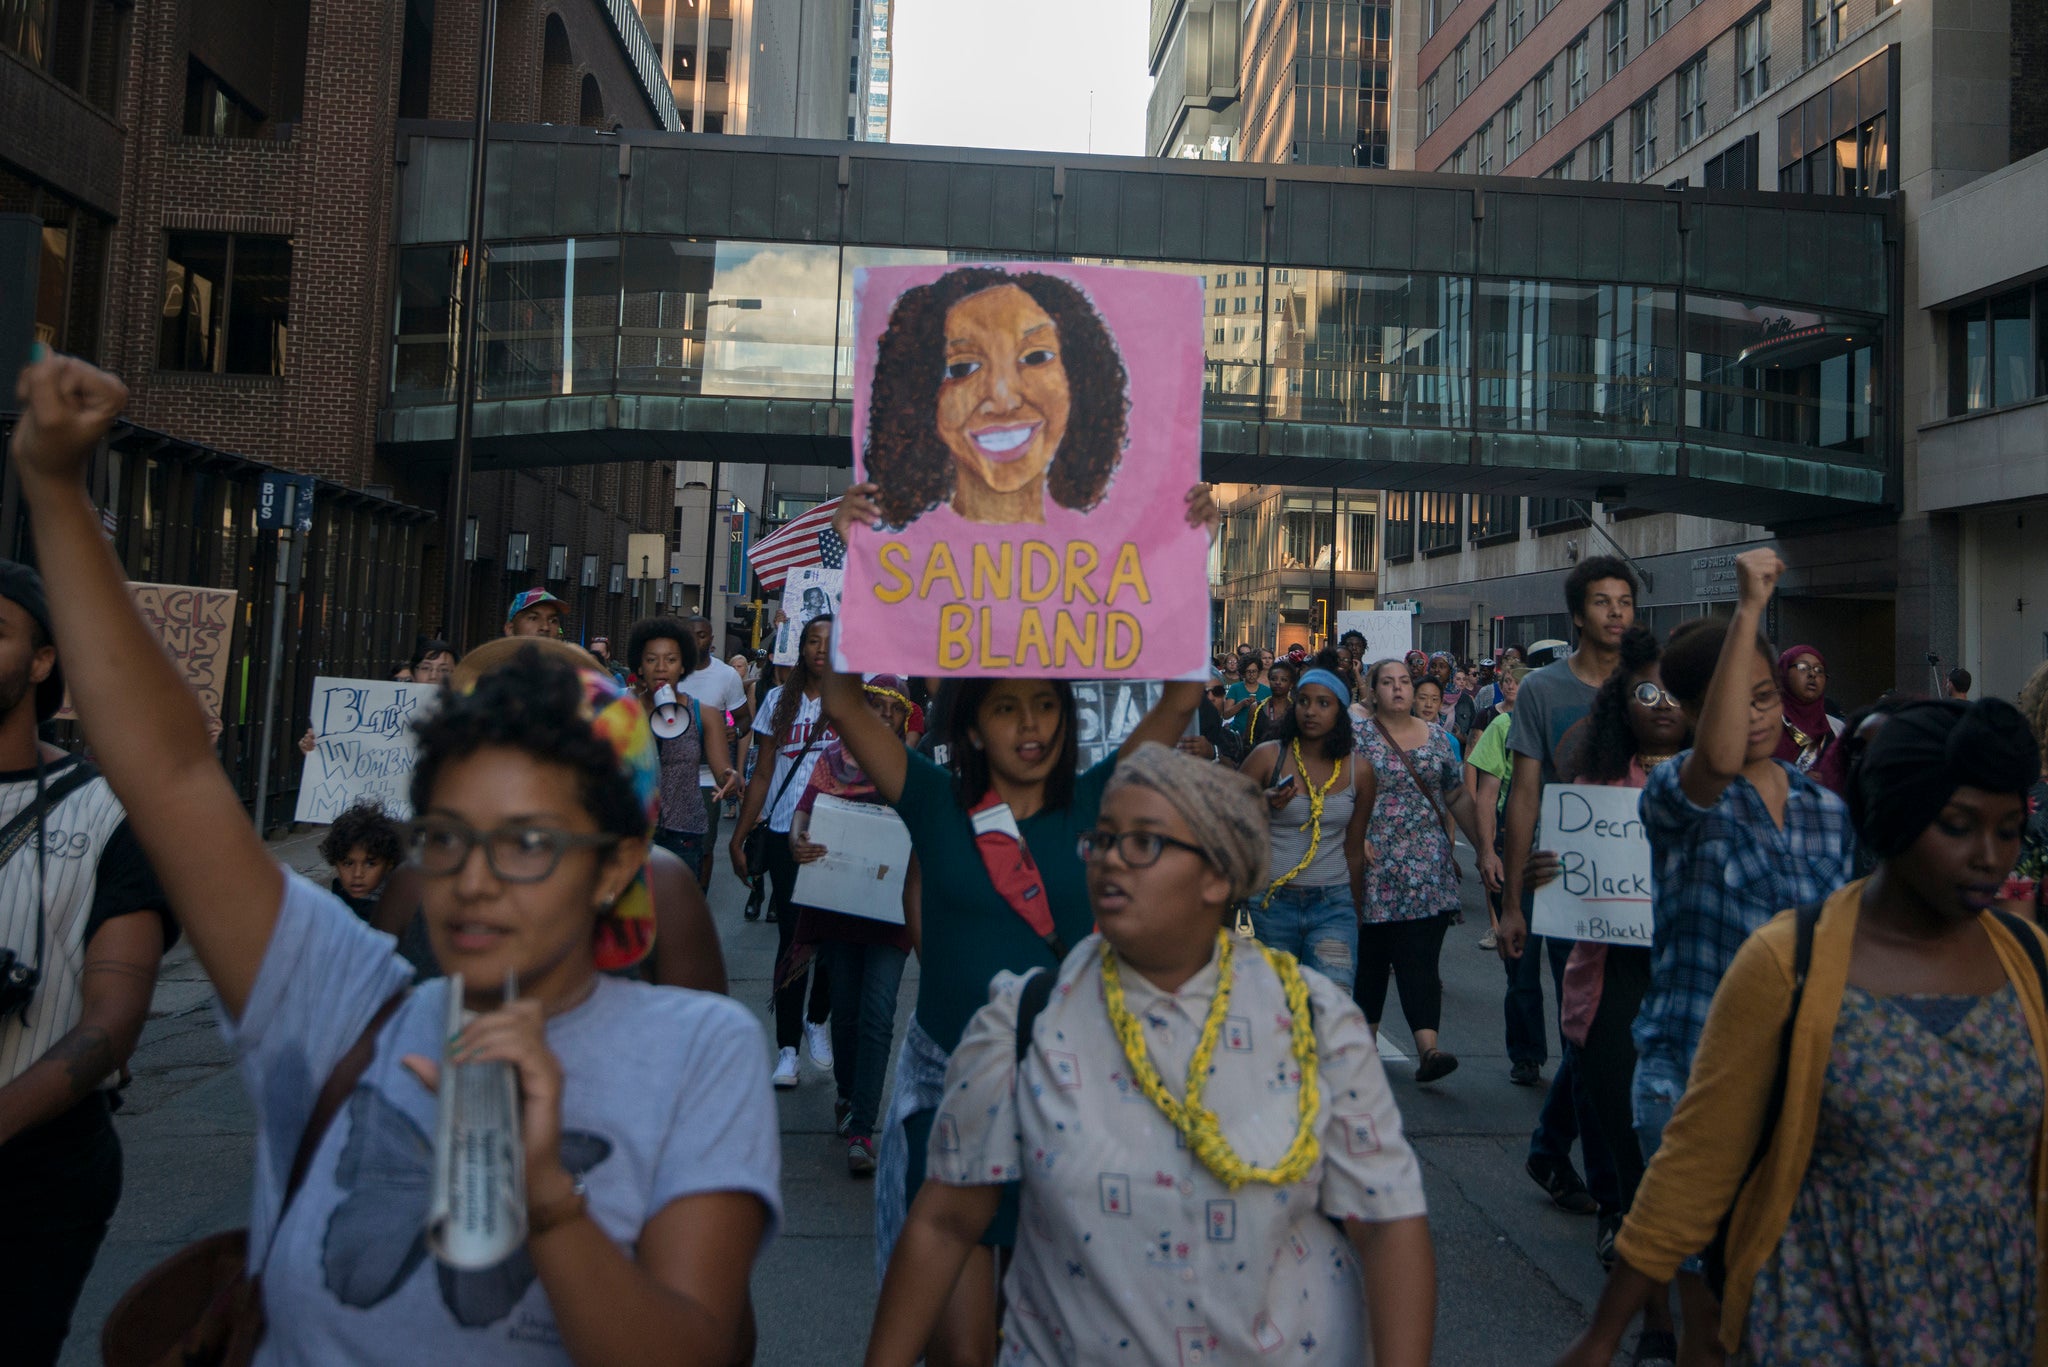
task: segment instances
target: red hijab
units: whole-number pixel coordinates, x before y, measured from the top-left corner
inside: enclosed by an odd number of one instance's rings
[[[1842,779],[1839,769],[1839,748],[1825,704],[1824,694],[1810,702],[1800,702],[1792,693],[1789,682],[1793,663],[1803,656],[1810,656],[1824,667],[1825,662],[1818,650],[1808,645],[1793,645],[1779,655],[1775,672],[1783,700],[1784,726],[1775,754],[1776,758],[1799,766],[1817,781],[1833,790],[1839,790]],[[1802,759],[1817,742],[1818,752],[1810,763],[1802,763]],[[1794,731],[1807,738],[1805,745],[1795,738]]]

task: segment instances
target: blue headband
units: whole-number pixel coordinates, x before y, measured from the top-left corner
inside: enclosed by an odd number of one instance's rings
[[[1329,691],[1342,703],[1350,697],[1350,691],[1337,675],[1328,670],[1319,668],[1312,668],[1303,672],[1296,681],[1295,690],[1298,694],[1300,689],[1313,684],[1325,687]]]

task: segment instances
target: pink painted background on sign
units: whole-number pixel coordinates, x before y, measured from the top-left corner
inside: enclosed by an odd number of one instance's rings
[[[1137,660],[1122,670],[1041,664],[1035,655],[1009,667],[970,665],[949,672],[1018,677],[1180,677],[1207,668],[1209,648],[1208,537],[1184,519],[1185,494],[1199,480],[1203,361],[1201,280],[1190,275],[1048,262],[955,263],[943,265],[863,268],[856,272],[854,290],[854,478],[865,480],[870,398],[879,342],[901,293],[970,266],[1058,277],[1084,292],[1116,344],[1128,377],[1129,407],[1123,456],[1103,500],[1085,514],[1067,509],[1048,496],[1044,524],[985,525],[966,520],[944,503],[896,531],[855,528],[849,544],[841,620],[834,648],[842,668],[930,675],[948,672],[939,654],[940,616],[946,603],[967,602],[974,610],[978,640],[981,607],[989,608],[991,654],[1007,655],[1030,604],[957,597],[942,585],[923,601],[914,595],[892,604],[875,597],[878,584],[896,582],[881,571],[880,551],[891,540],[907,544],[914,578],[936,542],[948,543],[971,596],[970,559],[972,546],[1039,540],[1062,550],[1072,540],[1094,545],[1103,563],[1090,579],[1099,588],[1106,585],[1120,546],[1137,545],[1151,602],[1136,606],[1125,592],[1114,606],[1137,615],[1143,632]],[[1038,606],[1046,620],[1060,604],[1058,595]]]

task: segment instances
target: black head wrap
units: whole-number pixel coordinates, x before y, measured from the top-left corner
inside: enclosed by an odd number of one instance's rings
[[[1851,787],[1851,808],[1860,839],[1879,858],[1901,854],[1931,824],[1957,789],[1967,786],[1995,793],[2025,794],[2041,773],[2039,747],[2021,712],[2003,700],[1989,699],[1975,703],[1947,700],[1916,702],[1891,713],[1859,759]]]

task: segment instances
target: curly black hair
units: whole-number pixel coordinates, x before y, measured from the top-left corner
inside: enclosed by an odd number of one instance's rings
[[[541,763],[561,765],[577,773],[581,803],[602,832],[630,840],[648,834],[647,814],[612,745],[594,732],[589,721],[583,681],[569,665],[543,657],[537,648],[528,646],[503,665],[481,676],[473,693],[450,696],[440,708],[416,726],[417,760],[410,791],[414,812],[423,813],[432,808],[435,785],[445,765],[490,748],[514,749]]]
[[[1352,752],[1356,743],[1353,722],[1348,709],[1349,699],[1340,696],[1334,724],[1322,741],[1323,757],[1334,760]],[[1299,735],[1296,705],[1290,707],[1275,729],[1273,737],[1284,751]],[[1315,668],[1337,674],[1340,661],[1338,651],[1326,648],[1300,667],[1297,676]],[[1280,667],[1283,661],[1275,659],[1275,668]]]
[[[1587,720],[1582,759],[1574,780],[1608,784],[1626,778],[1639,746],[1630,721],[1629,706],[1633,680],[1648,667],[1659,662],[1661,652],[1654,632],[1643,626],[1631,626],[1619,642],[1619,663],[1597,692]]]
[[[351,851],[360,846],[372,858],[394,867],[403,860],[405,852],[404,829],[374,801],[363,798],[340,813],[328,829],[319,846],[320,857],[331,867],[337,866]]]
[[[682,677],[686,677],[702,666],[693,630],[683,618],[663,615],[642,619],[634,623],[630,630],[627,651],[623,664],[637,675],[641,672],[641,658],[648,644],[656,640],[667,639],[677,642],[682,663]]]
[[[946,709],[948,764],[954,776],[955,798],[964,810],[978,804],[992,785],[985,751],[975,745],[971,732],[978,724],[979,709],[1002,679],[985,677],[948,680],[958,685]],[[1062,679],[1047,680],[1058,698],[1061,720],[1056,747],[1058,754],[1045,783],[1043,810],[1061,810],[1071,805],[1079,760],[1075,696],[1071,685]]]
[[[1702,707],[1721,654],[1730,624],[1726,618],[1704,617],[1683,622],[1670,633],[1663,650],[1661,670],[1666,690],[1686,708],[1697,714]],[[1775,654],[1771,642],[1758,631],[1753,646],[1775,676]]]
[[[990,267],[968,267],[907,290],[897,299],[878,347],[864,455],[867,478],[879,486],[878,498],[886,523],[899,528],[952,498],[956,479],[955,460],[937,433],[934,417],[945,366],[945,320],[954,305],[974,294],[1009,285],[1022,289],[1051,317],[1059,333],[1072,408],[1064,439],[1050,469],[1046,486],[1052,498],[1064,507],[1085,512],[1100,503],[1120,462],[1127,435],[1128,376],[1113,338],[1083,291],[1063,279],[1036,272],[1013,273]]]

